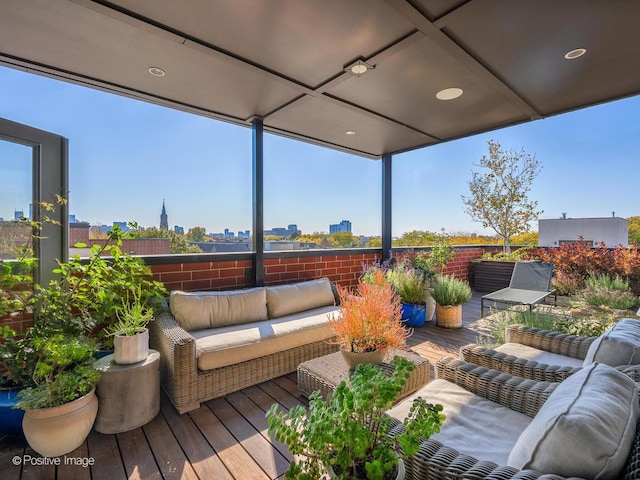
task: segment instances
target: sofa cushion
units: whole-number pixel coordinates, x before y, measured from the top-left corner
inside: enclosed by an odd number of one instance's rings
[[[295,347],[328,339],[333,336],[333,332],[329,325],[328,314],[338,309],[333,306],[325,306],[310,311],[298,313],[274,319],[246,324],[192,332],[196,342],[197,363],[200,370],[208,370],[227,366],[268,355]]]
[[[401,421],[407,416],[414,398],[421,396],[430,403],[443,405],[443,412],[446,416],[440,432],[431,436],[430,439],[436,440],[447,446],[483,461],[491,461],[499,465],[505,465],[510,452],[522,432],[531,421],[531,417],[474,394],[451,382],[441,379],[436,379],[386,412]]]
[[[267,319],[266,294],[264,288],[253,288],[251,289],[215,292],[192,292],[172,291],[170,297],[170,304],[171,312],[180,326],[185,330],[190,331],[235,325],[258,321]]]
[[[506,355],[511,355],[515,357],[534,361],[542,364],[551,365],[556,365],[564,367],[583,367],[583,360],[538,349],[527,345],[516,343],[506,343],[495,348],[495,350]]]
[[[632,379],[609,366],[597,363],[585,367],[561,383],[550,396],[531,423],[521,435],[509,456],[508,465],[520,469],[534,469],[540,472],[565,476],[598,479],[614,479],[619,478],[634,439],[639,407],[635,383]]]
[[[630,365],[640,364],[640,321],[628,318],[621,320],[616,324],[611,327],[596,339],[590,346],[584,361],[585,366],[595,362],[604,363],[611,366]]]
[[[291,314],[324,306],[331,306],[335,304],[335,300],[330,281],[326,278],[291,284],[270,287],[266,287],[266,300],[269,318],[275,318]]]

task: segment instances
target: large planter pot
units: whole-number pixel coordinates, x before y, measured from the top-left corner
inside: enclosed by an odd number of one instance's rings
[[[473,289],[478,292],[493,292],[509,286],[513,270],[515,265],[514,261],[480,260],[482,261],[472,262],[472,267]]]
[[[401,303],[402,315],[402,319],[407,327],[420,327],[424,325],[426,317],[426,306],[424,305]]]
[[[26,410],[23,421],[23,428],[25,437],[30,446],[39,454],[48,457],[58,457],[71,452],[80,446],[85,440],[92,428],[98,411],[98,400],[94,390],[82,397],[60,406],[40,409]]]
[[[426,310],[425,321],[427,322],[431,321],[434,317],[436,308],[436,302],[430,294],[427,294],[425,298],[426,298]]]
[[[381,364],[385,356],[385,352],[378,350],[370,352],[353,352],[340,349],[342,355],[344,359],[347,364],[351,369],[355,369],[358,364],[372,364],[377,365]]]
[[[131,336],[119,335],[117,333],[114,337],[114,361],[118,364],[131,364],[143,361],[147,358],[149,350],[149,333],[147,329],[143,333],[139,333]]]
[[[462,305],[446,306],[436,305],[436,325],[443,328],[462,328]]]
[[[396,471],[396,475],[395,480],[402,480],[404,479],[406,474],[404,462],[401,458],[398,458],[398,462]],[[326,469],[328,470],[329,478],[336,478],[337,476],[332,466],[330,466]]]
[[[24,410],[13,408],[17,401],[16,397],[22,387],[0,387],[0,434],[23,437],[22,421],[24,416]]]

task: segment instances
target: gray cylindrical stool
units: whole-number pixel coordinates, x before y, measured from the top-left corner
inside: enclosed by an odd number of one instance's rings
[[[160,409],[160,383],[159,376],[160,354],[154,350],[149,350],[149,354],[146,360],[134,364],[120,365],[115,363],[113,354],[104,357],[95,362],[95,367],[103,373],[96,390],[99,401],[98,412],[94,426],[95,430],[101,433],[110,434],[125,432],[139,427],[151,421],[158,413]]]

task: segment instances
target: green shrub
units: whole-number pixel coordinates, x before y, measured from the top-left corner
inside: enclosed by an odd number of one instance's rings
[[[443,306],[451,306],[460,305],[469,301],[472,295],[471,288],[467,282],[459,280],[452,276],[438,275],[432,285],[432,296],[438,305]]]
[[[581,294],[582,298],[587,304],[597,306],[604,305],[612,308],[625,310],[631,308],[637,303],[638,299],[630,290],[629,286],[629,282],[618,275],[612,276],[605,274],[587,276],[585,283],[585,287]]]
[[[506,330],[508,326],[516,324],[553,331],[557,331],[556,327],[559,317],[549,312],[533,311],[526,310],[522,311],[504,310],[500,310],[490,317],[489,331],[493,339],[486,337],[480,337],[476,339],[477,343],[489,348],[494,348],[506,342]]]
[[[387,272],[386,276],[387,280],[393,287],[396,292],[400,297],[402,302],[410,304],[425,304],[426,300],[425,283],[423,275],[411,267],[400,264]]]

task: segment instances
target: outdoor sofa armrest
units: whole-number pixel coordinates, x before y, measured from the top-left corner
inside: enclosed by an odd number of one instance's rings
[[[544,330],[536,328],[519,325],[510,325],[506,331],[506,343],[518,343],[549,352],[584,360],[590,345],[598,337],[578,336]]]
[[[544,403],[559,384],[547,382],[540,382],[511,375],[506,373],[480,366],[451,357],[444,357],[434,364],[436,378],[444,379],[458,385],[471,392],[514,410],[525,414],[533,418]]]
[[[460,359],[481,366],[491,369],[498,370],[516,376],[531,379],[536,381],[557,382],[561,382],[571,375],[580,370],[580,367],[574,367],[553,365],[549,365],[503,353],[475,344],[470,344],[460,348]]]
[[[155,312],[153,321],[149,323],[150,341],[150,347],[160,352],[160,372],[161,384],[171,398],[178,402],[182,397],[193,398],[194,393],[197,389],[197,367],[195,338],[179,326],[175,319],[168,309]]]

